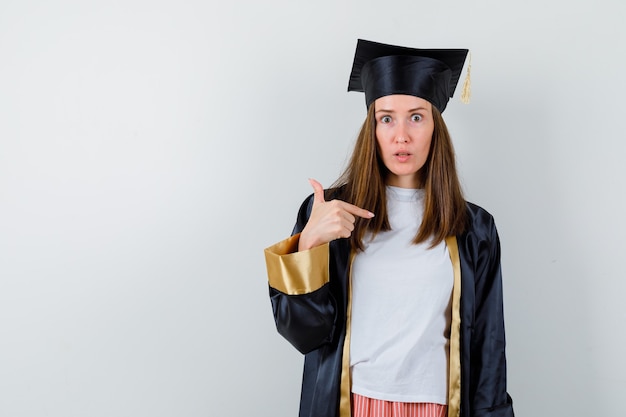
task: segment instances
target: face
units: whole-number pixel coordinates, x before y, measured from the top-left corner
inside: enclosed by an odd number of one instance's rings
[[[428,157],[434,129],[434,123],[432,113],[432,105],[426,100],[411,95],[390,95],[375,100],[376,136],[380,155],[389,172],[385,183],[389,185],[405,188],[420,188],[420,182],[419,171],[424,165]]]

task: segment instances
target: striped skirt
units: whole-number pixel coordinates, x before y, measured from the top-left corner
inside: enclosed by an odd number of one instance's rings
[[[411,403],[393,402],[369,398],[352,393],[352,417],[446,417],[447,413],[447,406],[433,403]]]

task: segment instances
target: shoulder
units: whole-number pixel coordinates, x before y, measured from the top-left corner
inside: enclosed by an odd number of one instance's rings
[[[466,202],[466,207],[469,219],[473,222],[478,220],[483,221],[494,221],[492,216],[487,210],[480,206],[471,202]]]
[[[485,239],[486,240],[497,239],[497,231],[494,218],[489,212],[480,206],[470,202],[466,202],[467,218],[466,231],[462,234],[476,239],[481,240]]]
[[[457,237],[459,252],[462,259],[471,270],[474,281],[476,285],[491,282],[499,277],[500,251],[500,241],[493,216],[488,211],[477,205],[470,203],[466,203],[468,217],[465,231]]]

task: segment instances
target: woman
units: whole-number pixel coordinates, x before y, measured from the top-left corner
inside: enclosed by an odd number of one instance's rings
[[[300,417],[472,416],[513,417],[512,401],[506,390],[506,369],[499,240],[493,219],[484,209],[464,201],[456,172],[453,146],[441,115],[454,91],[468,50],[419,50],[359,40],[348,90],[364,91],[368,112],[347,169],[332,189],[325,192],[318,182],[310,179],[314,192],[301,206],[292,236],[265,250],[271,298],[278,331],[305,355]]]

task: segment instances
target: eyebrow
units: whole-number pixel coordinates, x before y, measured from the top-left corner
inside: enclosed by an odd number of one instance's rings
[[[378,112],[387,113],[395,113],[395,110],[381,109],[380,110],[376,110],[375,113],[380,113]],[[422,110],[428,110],[424,107],[416,107],[418,108],[411,109],[406,112],[411,113]]]

